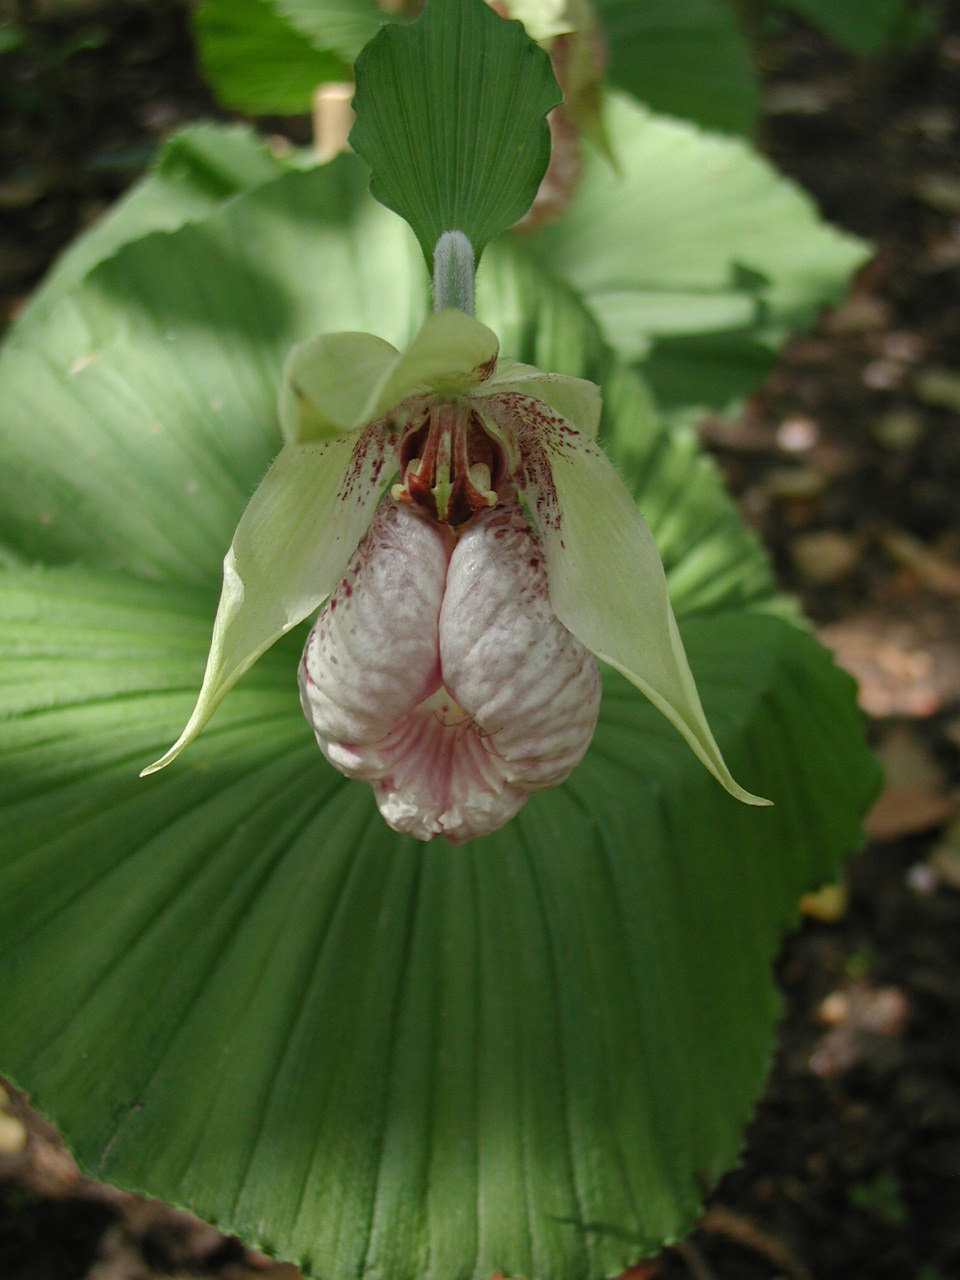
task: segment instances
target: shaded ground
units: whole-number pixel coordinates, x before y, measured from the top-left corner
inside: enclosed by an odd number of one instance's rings
[[[847,305],[785,351],[765,392],[733,423],[706,422],[703,429],[744,509],[772,549],[786,585],[799,593],[824,638],[856,675],[888,773],[888,790],[871,819],[872,844],[850,862],[848,892],[827,892],[807,904],[807,923],[785,948],[779,973],[787,1011],[776,1070],[750,1130],[743,1163],[717,1189],[701,1228],[685,1246],[635,1270],[632,1280],[772,1280],[951,1280],[960,1270],[960,722],[960,4],[952,3],[936,42],[913,54],[861,67],[797,25],[774,34],[762,49],[769,85],[765,148],[783,170],[798,177],[834,221],[874,240],[879,250]],[[54,254],[138,173],[156,138],[179,122],[210,112],[185,33],[183,4],[148,0],[76,12],[67,24],[43,22],[0,83],[0,318],[8,318]],[[146,1280],[154,1276],[296,1277],[183,1216],[79,1181],[53,1135],[14,1098],[0,1127],[0,1240],[2,1280]]]

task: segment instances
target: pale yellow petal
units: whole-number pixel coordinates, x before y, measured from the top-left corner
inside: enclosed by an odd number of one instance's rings
[[[407,397],[443,390],[453,394],[468,392],[489,377],[495,366],[499,349],[498,339],[491,330],[463,312],[447,308],[430,315],[413,341],[375,391],[367,420],[381,417]]]
[[[514,394],[541,400],[573,426],[587,439],[595,439],[599,427],[602,403],[600,387],[588,380],[543,372],[532,366],[501,358],[494,373],[475,394],[480,398],[496,394]]]
[[[289,444],[326,439],[358,429],[384,417],[404,399],[441,390],[453,394],[468,392],[488,377],[496,364],[499,344],[493,332],[461,311],[445,310],[431,315],[403,354],[383,340],[365,333],[340,333],[321,335],[296,346],[285,363],[279,406],[281,429]]]
[[[376,389],[389,378],[401,360],[400,353],[387,341],[366,333],[341,332],[321,335],[294,346],[284,366],[279,405],[280,424],[285,440],[292,444],[326,439],[355,430],[368,422],[371,407],[376,398]]]
[[[512,424],[522,462],[518,481],[536,521],[546,555],[551,604],[563,624],[598,657],[622,673],[673,723],[703,763],[732,796],[748,804],[763,805],[769,802],[746,791],[733,779],[707,722],[670,603],[664,571],[656,544],[632,497],[599,447],[560,423],[545,427],[536,409],[527,424],[519,415]]]
[[[393,473],[393,447],[384,430],[372,426],[356,436],[343,436],[326,442],[285,446],[257,490],[242,517],[224,561],[223,585],[205,673],[197,704],[177,742],[161,758],[142,772],[146,775],[165,767],[198,735],[228,691],[250,667],[283,634],[313,613],[333,590],[372,519],[381,493]]]

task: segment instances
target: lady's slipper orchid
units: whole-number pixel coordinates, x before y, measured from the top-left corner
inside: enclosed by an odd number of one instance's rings
[[[595,656],[621,671],[675,725],[710,772],[739,800],[762,805],[732,779],[705,718],[675,621],[656,544],[629,493],[594,440],[600,417],[600,390],[587,381],[550,374],[498,357],[498,340],[489,329],[459,310],[431,314],[405,354],[375,336],[350,332],[321,336],[295,348],[285,368],[279,405],[285,445],[247,506],[224,562],[223,588],[202,688],[193,714],[175,745],[144,773],[165,767],[197,736],[229,689],[278,638],[327,602],[307,641],[300,673],[302,702],[325,756],[343,773],[370,781],[389,825],[425,839],[442,832],[454,843],[494,830],[514,815],[532,791],[561,782],[582,757],[593,733],[601,690]]]

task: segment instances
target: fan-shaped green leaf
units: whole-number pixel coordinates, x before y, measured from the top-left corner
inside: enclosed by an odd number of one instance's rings
[[[513,225],[530,207],[549,162],[550,138],[545,115],[562,100],[548,55],[527,36],[520,22],[503,21],[483,0],[431,0],[420,19],[408,26],[386,25],[364,50],[356,65],[355,123],[349,141],[371,167],[373,196],[408,220],[419,241],[428,265],[432,265],[435,244],[444,231],[460,230],[471,240],[477,260],[489,239]]]
[[[60,1126],[85,1167],[96,1175],[182,1204],[329,1279],[487,1276],[496,1270],[550,1280],[613,1275],[693,1222],[705,1187],[732,1161],[771,1054],[777,1003],[769,968],[801,892],[834,875],[875,786],[848,680],[809,637],[770,617],[722,614],[687,622],[683,635],[717,737],[739,774],[778,803],[763,813],[737,806],[698,765],[669,726],[621,679],[610,679],[593,748],[563,789],[536,797],[503,832],[460,850],[399,839],[380,822],[367,787],[338,778],[323,762],[296,705],[296,649],[284,643],[264,659],[225,704],[188,761],[145,783],[135,772],[182,723],[203,666],[212,598],[186,589],[73,570],[0,573],[0,715],[4,727],[0,765],[0,1064]]]
[[[226,203],[195,224],[129,244],[29,326],[17,325],[0,361],[0,536],[28,557],[58,560],[90,559],[197,581],[215,582],[236,522],[280,444],[275,409],[283,358],[294,343],[321,330],[369,329],[403,347],[417,329],[426,304],[423,270],[404,224],[365,195],[363,168],[355,158],[343,157],[329,167],[286,176]],[[544,368],[605,382],[607,405],[603,429],[613,455],[636,489],[672,576],[677,605],[686,593],[707,605],[772,599],[776,590],[765,556],[740,522],[712,466],[689,433],[668,433],[636,377],[615,369],[594,321],[573,292],[546,274],[516,242],[492,246],[478,276],[478,315],[500,335],[503,353]]]
[[[293,343],[323,327],[376,330],[402,347],[423,315],[424,295],[419,261],[400,222],[360,192],[365,178],[357,162],[346,157],[331,168],[282,178],[278,187],[242,197],[196,226],[128,246],[35,326],[18,328],[0,361],[0,524],[9,542],[30,557],[71,560],[79,556],[199,581],[215,581],[236,521],[280,444],[275,407],[283,356]],[[592,319],[574,295],[544,274],[517,246],[506,243],[492,247],[479,277],[478,315],[500,335],[504,352],[531,364],[605,383],[604,435],[616,461],[638,492],[667,564],[678,607],[772,600],[776,589],[765,554],[740,520],[711,463],[690,434],[667,432],[637,377],[614,365]],[[227,267],[196,288],[201,265],[215,260]],[[358,241],[369,247],[362,280],[356,271]],[[406,271],[407,290],[395,282]]]

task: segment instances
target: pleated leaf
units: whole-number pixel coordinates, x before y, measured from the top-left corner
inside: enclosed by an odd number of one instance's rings
[[[349,141],[372,169],[371,190],[376,198],[406,219],[417,236],[428,265],[432,265],[435,245],[444,231],[460,230],[471,240],[477,260],[489,240],[518,221],[530,207],[548,165],[551,141],[545,115],[562,100],[548,55],[528,37],[520,23],[502,19],[482,0],[430,0],[419,20],[407,26],[387,24],[364,50],[356,65],[355,123]]]
[[[639,375],[615,359],[580,296],[544,272],[517,243],[493,247],[479,279],[478,317],[498,331],[505,355],[604,383],[602,435],[656,533],[707,714],[728,763],[774,810],[746,811],[723,793],[664,720],[620,678],[609,678],[596,742],[564,789],[537,797],[498,835],[461,850],[404,841],[384,827],[365,785],[346,782],[325,766],[298,709],[296,635],[278,643],[233,690],[189,754],[154,780],[135,775],[183,726],[202,678],[223,553],[242,509],[280,444],[275,413],[283,353],[321,329],[366,329],[406,346],[427,303],[422,263],[402,222],[364,196],[359,162],[348,156],[319,171],[288,174],[220,202],[179,228],[123,244],[15,331],[0,362],[0,774],[0,1069],[30,1090],[93,1174],[180,1203],[327,1278],[484,1277],[497,1270],[548,1280],[609,1276],[684,1230],[697,1214],[704,1188],[732,1162],[770,1055],[777,1006],[769,968],[800,892],[835,875],[876,784],[849,681],[806,634],[763,612],[782,608],[765,558],[690,436],[667,432]],[[96,567],[26,571],[21,562],[36,557]]]
[[[88,560],[198,582],[219,583],[221,561],[243,509],[281,445],[276,409],[283,360],[292,345],[325,329],[370,330],[405,348],[423,317],[427,292],[418,253],[401,222],[364,194],[365,176],[356,158],[344,157],[312,173],[293,173],[215,208],[199,223],[121,247],[80,287],[34,322],[17,325],[0,359],[0,537],[24,556],[52,561]],[[672,578],[703,605],[772,599],[776,587],[754,536],[744,529],[710,459],[699,450],[693,432],[669,433],[637,376],[618,367],[605,388],[603,434],[619,466],[632,482]],[[594,321],[575,295],[553,280],[514,243],[492,245],[478,279],[478,317],[500,336],[502,353],[538,367],[606,382],[611,358]]]
[[[555,1280],[614,1275],[693,1223],[705,1188],[732,1162],[771,1054],[778,1002],[769,970],[800,893],[835,875],[877,781],[863,746],[850,682],[811,639],[781,621],[744,613],[689,620],[683,637],[723,750],[753,787],[776,798],[775,809],[750,812],[726,796],[646,702],[618,677],[608,680],[596,741],[563,789],[535,798],[503,832],[457,851],[398,838],[379,819],[367,787],[342,780],[322,762],[296,704],[296,648],[285,643],[265,658],[222,708],[186,765],[141,783],[135,766],[181,723],[203,665],[212,600],[207,593],[73,569],[0,573],[0,712],[4,739],[0,762],[0,1064],[59,1125],[88,1172],[174,1201],[329,1280],[508,1274]]]

